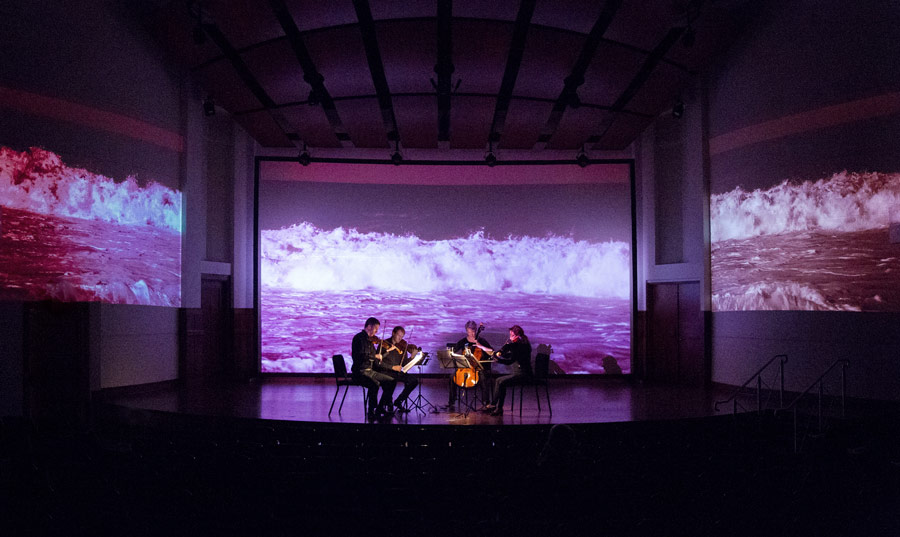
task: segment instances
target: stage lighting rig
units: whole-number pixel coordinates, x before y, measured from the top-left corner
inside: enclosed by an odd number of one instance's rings
[[[391,162],[396,166],[399,166],[403,160],[403,157],[399,150],[399,141],[395,139],[395,147],[390,157]]]
[[[583,144],[581,148],[576,156],[575,160],[578,165],[583,168],[587,167],[590,163],[590,159],[586,153],[584,146]]]
[[[489,148],[487,153],[485,154],[484,159],[488,167],[493,167],[496,165],[498,160],[494,154],[492,144],[492,139],[489,143]]]
[[[311,161],[311,157],[307,149],[307,145],[304,143],[301,151],[299,155],[297,161],[303,166],[308,166]]]

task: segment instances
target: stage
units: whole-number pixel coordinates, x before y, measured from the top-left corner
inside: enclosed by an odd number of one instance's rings
[[[568,378],[549,379],[549,389],[552,412],[547,407],[543,386],[538,389],[542,401],[540,411],[536,402],[534,386],[524,387],[524,406],[520,414],[518,389],[516,393],[514,410],[508,394],[504,414],[496,417],[476,410],[465,412],[465,406],[446,407],[448,400],[448,382],[446,378],[424,378],[421,383],[421,395],[438,407],[438,411],[400,413],[375,423],[401,425],[505,425],[550,425],[560,423],[596,423],[683,419],[715,416],[714,401],[729,397],[732,387],[703,388],[653,385],[622,378]],[[329,410],[335,394],[335,381],[329,377],[265,377],[248,382],[214,381],[175,384],[171,383],[135,390],[109,390],[99,395],[103,402],[126,408],[193,415],[287,421],[359,424],[365,423],[362,388],[351,385],[341,412],[339,408],[344,391],[342,387],[330,415]],[[718,414],[728,414],[730,407],[721,410]],[[400,394],[401,384],[394,393]],[[417,389],[410,398],[418,395]]]

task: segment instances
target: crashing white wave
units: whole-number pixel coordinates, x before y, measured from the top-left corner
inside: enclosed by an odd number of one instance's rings
[[[173,230],[180,233],[182,229],[182,193],[152,181],[146,187],[140,187],[133,176],[128,176],[123,182],[117,183],[114,179],[82,169],[66,166],[56,153],[32,146],[28,151],[19,152],[6,147],[0,147],[0,205],[47,215],[96,220],[124,224],[149,225]]]
[[[900,216],[900,173],[852,173],[844,171],[823,179],[799,183],[786,180],[766,190],[759,189],[749,192],[739,187],[725,193],[712,195],[710,204],[711,238],[713,242],[798,231],[834,231],[847,232],[886,228],[891,224],[892,211],[895,221]]]
[[[521,293],[625,298],[630,296],[631,255],[628,243],[612,241],[597,244],[563,237],[511,237],[504,240],[489,239],[481,232],[462,238],[426,241],[412,235],[401,236],[383,233],[362,233],[354,229],[321,230],[308,222],[276,230],[263,230],[261,234],[261,279],[263,285],[300,291],[333,291],[371,289],[412,292],[429,292],[449,290],[509,291]]]
[[[830,300],[817,290],[803,284],[794,282],[782,283],[756,283],[745,286],[739,292],[714,292],[712,296],[713,311],[754,311],[761,310],[765,311],[788,310],[823,311],[860,311],[859,307],[844,304],[840,304]]]

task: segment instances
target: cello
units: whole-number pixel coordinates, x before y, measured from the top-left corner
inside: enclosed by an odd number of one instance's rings
[[[453,377],[453,383],[462,388],[471,388],[479,383],[481,376],[481,372],[484,368],[480,361],[484,354],[482,348],[475,346],[473,350],[467,346],[464,354],[467,358],[470,367],[460,368],[455,371]],[[484,323],[480,323],[478,328],[474,337],[477,343],[478,337],[484,328]]]

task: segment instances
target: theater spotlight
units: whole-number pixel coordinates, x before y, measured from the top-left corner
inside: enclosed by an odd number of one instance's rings
[[[311,161],[311,157],[308,151],[305,142],[303,147],[298,157],[298,162],[303,166],[308,166]]]
[[[484,158],[486,164],[490,167],[494,167],[497,163],[497,159],[493,152],[492,141],[489,141],[489,149]]]
[[[590,159],[586,153],[583,145],[581,149],[577,155],[575,160],[578,165],[583,168],[587,167],[590,163]]]
[[[208,117],[210,116],[214,116],[216,112],[215,104],[211,96],[207,96],[203,102],[203,107],[204,115]]]
[[[396,166],[400,165],[403,159],[403,157],[399,150],[399,140],[395,140],[395,145],[394,152],[392,153],[390,158],[392,163]]]
[[[672,110],[672,116],[677,119],[679,119],[683,116],[684,112],[684,103],[679,97],[674,104]]]

